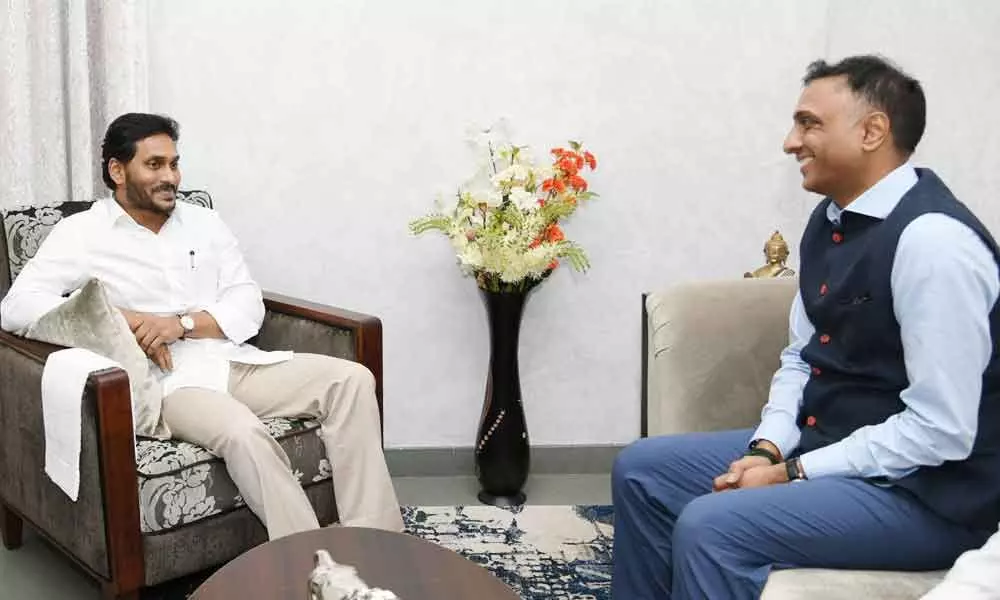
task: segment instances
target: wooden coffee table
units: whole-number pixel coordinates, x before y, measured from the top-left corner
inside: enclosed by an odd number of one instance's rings
[[[297,534],[269,542],[250,550],[227,564],[205,581],[191,596],[191,600],[306,600],[308,596],[307,580],[314,566],[313,556],[316,550],[327,549],[335,561],[354,566],[363,580],[371,586],[391,590],[403,600],[519,600],[518,596],[500,580],[484,568],[445,548],[410,535],[357,527],[328,527]]]

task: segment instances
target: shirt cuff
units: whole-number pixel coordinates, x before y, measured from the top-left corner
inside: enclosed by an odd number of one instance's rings
[[[847,454],[842,441],[806,453],[799,457],[800,463],[806,478],[811,479],[834,476],[854,476],[858,475],[847,458]]]
[[[750,440],[764,439],[774,444],[781,453],[782,457],[787,457],[798,445],[801,433],[798,427],[793,423],[788,423],[775,420],[765,420],[756,430]]]
[[[259,325],[251,324],[248,319],[244,318],[240,315],[238,310],[232,310],[228,308],[222,303],[218,303],[207,307],[204,310],[213,316],[221,330],[229,340],[237,344],[242,344],[258,333]]]

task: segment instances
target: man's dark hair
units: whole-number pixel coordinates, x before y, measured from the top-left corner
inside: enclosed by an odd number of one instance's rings
[[[803,81],[806,85],[817,79],[844,75],[852,91],[871,105],[888,115],[895,147],[908,156],[913,153],[924,132],[926,119],[926,100],[919,82],[882,57],[870,55],[860,55],[846,58],[832,65],[820,60],[810,63]]]
[[[176,142],[179,136],[179,126],[176,121],[168,117],[159,115],[143,113],[127,113],[116,118],[109,126],[102,144],[102,158],[101,163],[103,180],[111,190],[115,190],[116,186],[110,175],[109,168],[110,159],[116,159],[123,164],[127,164],[135,155],[137,142],[154,135],[165,134]]]

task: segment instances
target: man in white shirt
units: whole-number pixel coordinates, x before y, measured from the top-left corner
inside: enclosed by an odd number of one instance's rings
[[[66,218],[57,225],[15,281],[0,305],[2,329],[18,333],[65,300],[64,296],[94,278],[102,281],[111,302],[123,312],[140,346],[157,366],[164,397],[156,431],[139,433],[173,437],[204,446],[221,456],[248,506],[263,522],[271,539],[318,527],[315,513],[290,468],[288,458],[262,424],[261,418],[306,416],[318,419],[332,471],[341,524],[402,531],[402,519],[381,448],[379,418],[372,374],[361,364],[327,356],[262,351],[244,343],[258,332],[264,316],[261,290],[249,274],[235,237],[214,211],[175,200],[180,178],[176,121],[157,115],[130,113],[117,118],[109,127],[102,148],[102,175],[113,196],[96,201],[90,210]]]

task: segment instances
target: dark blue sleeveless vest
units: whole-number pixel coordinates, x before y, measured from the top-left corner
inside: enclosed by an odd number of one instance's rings
[[[918,181],[884,220],[844,211],[836,228],[826,216],[830,198],[820,203],[812,214],[802,238],[800,288],[805,310],[816,331],[800,354],[813,371],[805,387],[798,425],[802,431],[799,454],[839,441],[862,426],[878,424],[905,408],[899,393],[908,386],[899,325],[895,318],[890,278],[897,245],[904,228],[917,217],[929,213],[941,213],[958,220],[977,233],[1000,264],[1000,250],[985,227],[930,170],[917,169]],[[1000,312],[995,304],[989,315],[994,350],[984,373],[977,432],[972,453],[966,460],[948,462],[936,467],[924,467],[896,482],[937,513],[951,521],[994,529],[1000,519],[1000,362],[995,345],[1000,338]]]

